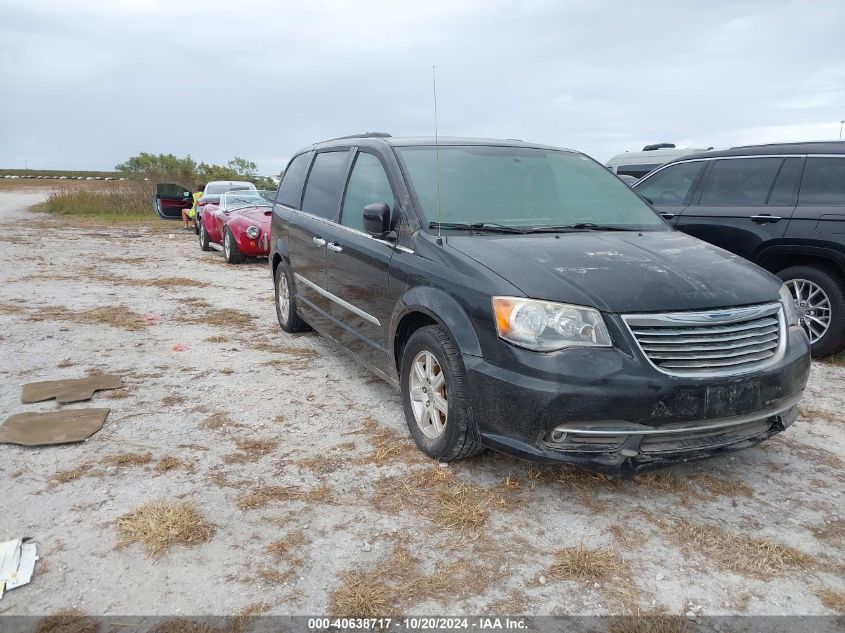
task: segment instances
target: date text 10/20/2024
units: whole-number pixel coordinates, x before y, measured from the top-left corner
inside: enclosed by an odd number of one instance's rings
[[[407,618],[309,618],[308,623],[309,630],[319,631],[329,629],[335,631],[358,630],[374,630],[378,631],[391,630],[430,631],[455,630],[527,630],[527,622],[521,618],[499,617],[454,618],[442,617],[409,617]]]

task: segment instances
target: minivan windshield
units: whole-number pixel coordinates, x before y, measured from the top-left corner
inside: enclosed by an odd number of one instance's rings
[[[397,148],[404,169],[425,215],[424,226],[448,228],[471,228],[475,230],[513,228],[529,231],[558,230],[669,230],[662,219],[623,183],[604,167],[580,153],[522,147],[468,146],[439,146],[439,157],[434,146],[410,146]],[[438,214],[438,187],[440,208]]]

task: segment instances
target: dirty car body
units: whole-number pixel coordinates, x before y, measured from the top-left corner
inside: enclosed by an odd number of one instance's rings
[[[809,347],[789,294],[776,277],[734,255],[671,229],[653,209],[601,166],[579,152],[520,142],[470,139],[398,139],[366,136],[334,140],[308,148],[292,159],[274,204],[271,257],[280,325],[289,332],[307,324],[333,340],[383,378],[400,388],[408,427],[421,450],[443,461],[467,456],[487,447],[537,461],[568,462],[619,474],[748,447],[792,425],[809,372]],[[371,182],[375,157],[388,186],[352,191],[365,178],[355,171],[365,155]],[[382,227],[373,217],[384,211]]]

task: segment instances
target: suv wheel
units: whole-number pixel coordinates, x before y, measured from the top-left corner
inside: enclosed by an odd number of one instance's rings
[[[400,382],[403,405],[407,425],[418,447],[428,455],[445,462],[468,457],[480,453],[483,447],[472,439],[469,416],[465,395],[465,372],[459,352],[445,331],[440,326],[426,326],[414,332],[405,346],[401,362]]]
[[[801,324],[810,339],[811,350],[813,357],[821,357],[833,354],[845,348],[845,291],[842,280],[823,269],[810,266],[794,266],[783,270],[778,273],[792,293],[799,315]]]
[[[285,332],[293,333],[308,330],[309,326],[299,316],[297,312],[295,297],[292,288],[289,269],[284,263],[280,263],[276,268],[275,291],[277,318],[280,326]]]

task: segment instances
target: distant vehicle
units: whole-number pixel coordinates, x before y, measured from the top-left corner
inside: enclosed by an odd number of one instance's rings
[[[633,189],[649,200],[671,224],[683,231],[741,256],[776,274],[784,281],[795,299],[801,324],[809,337],[813,356],[826,356],[845,349],[845,141],[748,146],[684,157],[661,167],[637,183]]]
[[[205,205],[199,215],[199,241],[201,250],[206,251],[210,249],[211,243],[222,244],[224,256],[228,263],[239,264],[247,257],[265,257],[269,254],[270,242],[270,222],[272,214],[272,200],[276,191],[252,190],[229,191],[222,194],[218,205]]]
[[[234,191],[257,190],[256,186],[252,183],[247,181],[212,181],[207,183],[204,189],[203,194],[197,202],[197,212],[194,218],[195,233],[199,236],[200,226],[199,218],[202,208],[206,206],[215,206],[219,204],[222,194],[229,191]]]
[[[672,160],[691,154],[712,150],[713,148],[678,148],[672,143],[658,143],[645,146],[641,152],[625,152],[614,156],[607,161],[606,165],[614,174],[631,176],[638,180],[661,165]]]
[[[191,188],[179,184],[169,183],[158,183],[156,189],[153,205],[156,212],[163,219],[181,219],[183,209],[189,209],[193,204]]]

